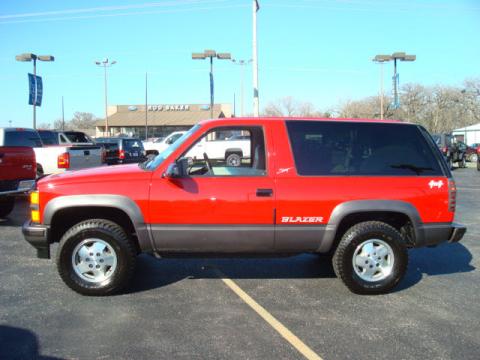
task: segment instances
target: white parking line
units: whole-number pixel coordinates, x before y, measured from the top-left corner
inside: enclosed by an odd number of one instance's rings
[[[221,280],[236,294],[260,316],[299,352],[307,359],[312,360],[322,360],[322,358],[303,342],[264,308],[259,304],[236,284],[234,281],[226,277],[221,271],[216,268],[213,268]]]

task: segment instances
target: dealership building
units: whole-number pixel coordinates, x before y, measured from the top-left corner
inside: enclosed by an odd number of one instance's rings
[[[148,129],[148,138],[165,136],[175,131],[186,130],[201,121],[211,117],[209,105],[195,104],[152,104],[150,105],[116,105],[108,107],[108,128],[110,136],[125,135],[145,138],[145,129],[146,125]],[[231,104],[215,104],[213,108],[213,118],[231,117]],[[96,121],[96,137],[106,136],[105,127],[105,119]]]

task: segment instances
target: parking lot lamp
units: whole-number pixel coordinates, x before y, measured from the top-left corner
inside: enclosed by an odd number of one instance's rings
[[[204,53],[192,53],[192,60],[204,60],[209,58],[210,62],[210,117],[213,118],[214,94],[214,88],[213,65],[213,59],[216,58],[220,60],[231,60],[231,53],[218,53],[214,50],[204,50]]]
[[[54,61],[54,56],[48,55],[40,55],[38,56],[32,53],[25,53],[16,56],[15,59],[18,61],[24,62],[28,62],[33,61],[33,73],[35,80],[36,78],[36,61],[38,60],[43,61],[50,62]],[[36,129],[36,100],[34,97],[33,104],[33,128]],[[36,92],[36,87],[35,90]]]
[[[373,60],[375,62],[379,64],[380,66],[380,114],[382,121],[384,118],[384,90],[383,81],[384,83],[383,76],[383,70],[384,72],[383,66],[385,62],[389,62],[393,58],[389,55],[376,55]]]
[[[108,124],[108,109],[107,88],[107,68],[112,66],[117,63],[115,62],[117,61],[111,61],[107,58],[102,61],[96,61],[95,63],[96,65],[104,68],[104,87],[105,107],[105,132],[108,134],[105,136],[109,137],[110,135]]]
[[[416,60],[416,55],[408,55],[404,52],[396,52],[391,55],[391,57],[394,62],[394,74],[393,78],[394,102],[394,108],[396,109],[400,106],[399,101],[398,92],[399,80],[397,70],[397,60],[402,61],[407,61],[412,62]]]
[[[245,116],[244,115],[244,81],[245,69],[244,71],[245,66],[251,63],[253,59],[247,60],[242,60],[232,59],[233,63],[240,66],[241,70],[241,117]]]

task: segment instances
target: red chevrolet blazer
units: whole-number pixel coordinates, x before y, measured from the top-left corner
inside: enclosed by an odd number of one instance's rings
[[[428,132],[419,125],[393,121],[338,119],[236,118],[203,121],[193,127],[169,148],[145,163],[90,169],[49,176],[39,181],[31,197],[31,219],[23,227],[24,236],[38,251],[38,257],[50,258],[50,244],[59,242],[56,259],[60,276],[70,288],[85,295],[105,295],[120,291],[129,281],[134,271],[136,256],[142,252],[180,257],[186,254],[227,256],[238,255],[318,253],[331,254],[335,272],[352,292],[364,294],[386,293],[397,285],[405,273],[408,260],[407,249],[459,241],[467,229],[453,222],[456,202],[456,188],[449,168]],[[237,161],[225,161],[234,153]]]

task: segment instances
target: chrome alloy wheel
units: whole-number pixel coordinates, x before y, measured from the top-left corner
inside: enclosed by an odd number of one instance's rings
[[[392,248],[384,241],[377,239],[369,239],[357,246],[353,256],[353,267],[356,274],[365,281],[370,282],[374,282],[383,280],[391,274],[394,264],[394,254]]]
[[[113,248],[106,242],[100,239],[90,238],[92,239],[85,239],[75,247],[72,256],[72,265],[75,272],[81,279],[91,283],[101,283],[110,278],[116,270],[117,264],[117,256]]]

